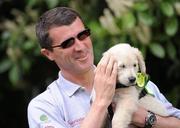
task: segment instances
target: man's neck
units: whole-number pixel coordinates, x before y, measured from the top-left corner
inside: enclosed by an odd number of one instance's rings
[[[63,72],[62,70],[62,73],[63,77],[70,81],[83,87],[86,87],[84,88],[88,91],[91,91],[93,86],[94,74],[94,69],[96,68],[92,68],[87,71],[82,73],[71,73]]]

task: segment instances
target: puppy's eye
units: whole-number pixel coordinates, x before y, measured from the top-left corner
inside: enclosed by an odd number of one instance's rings
[[[121,68],[125,68],[126,67],[123,63],[123,65],[118,66]]]
[[[138,65],[135,64],[132,66],[136,67]]]

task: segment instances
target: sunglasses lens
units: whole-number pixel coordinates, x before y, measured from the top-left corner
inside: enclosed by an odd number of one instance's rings
[[[90,36],[90,31],[91,30],[87,29],[83,31],[77,35],[77,37],[79,40],[83,40],[89,36]]]
[[[70,47],[75,43],[75,39],[73,38],[69,38],[71,39],[68,39],[61,44],[62,49],[63,48],[67,48]]]
[[[61,43],[60,45],[52,46],[52,48],[60,47],[64,49],[67,48],[71,47],[75,42],[75,37],[72,37],[68,39]],[[85,30],[81,32],[77,35],[77,39],[81,41],[88,37],[89,35],[90,37],[90,29],[85,29]]]

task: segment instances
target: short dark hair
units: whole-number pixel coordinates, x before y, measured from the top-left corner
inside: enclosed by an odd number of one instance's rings
[[[41,15],[36,25],[36,33],[39,43],[41,47],[41,48],[45,48],[51,50],[52,50],[51,46],[52,44],[52,40],[49,36],[49,32],[48,34],[49,29],[53,28],[54,27],[66,25],[69,25],[73,23],[77,17],[81,19],[82,20],[81,16],[74,10],[70,8],[66,7],[58,7],[54,8],[45,12],[45,13]]]

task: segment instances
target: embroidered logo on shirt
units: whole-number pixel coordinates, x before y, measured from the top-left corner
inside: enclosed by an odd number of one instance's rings
[[[47,116],[48,115],[42,114],[40,117],[40,119],[43,123],[41,125],[42,128],[55,128],[53,125],[53,123],[52,125],[50,121]]]
[[[47,122],[48,121],[48,117],[46,115],[42,114],[40,117],[40,120],[44,122]]]

